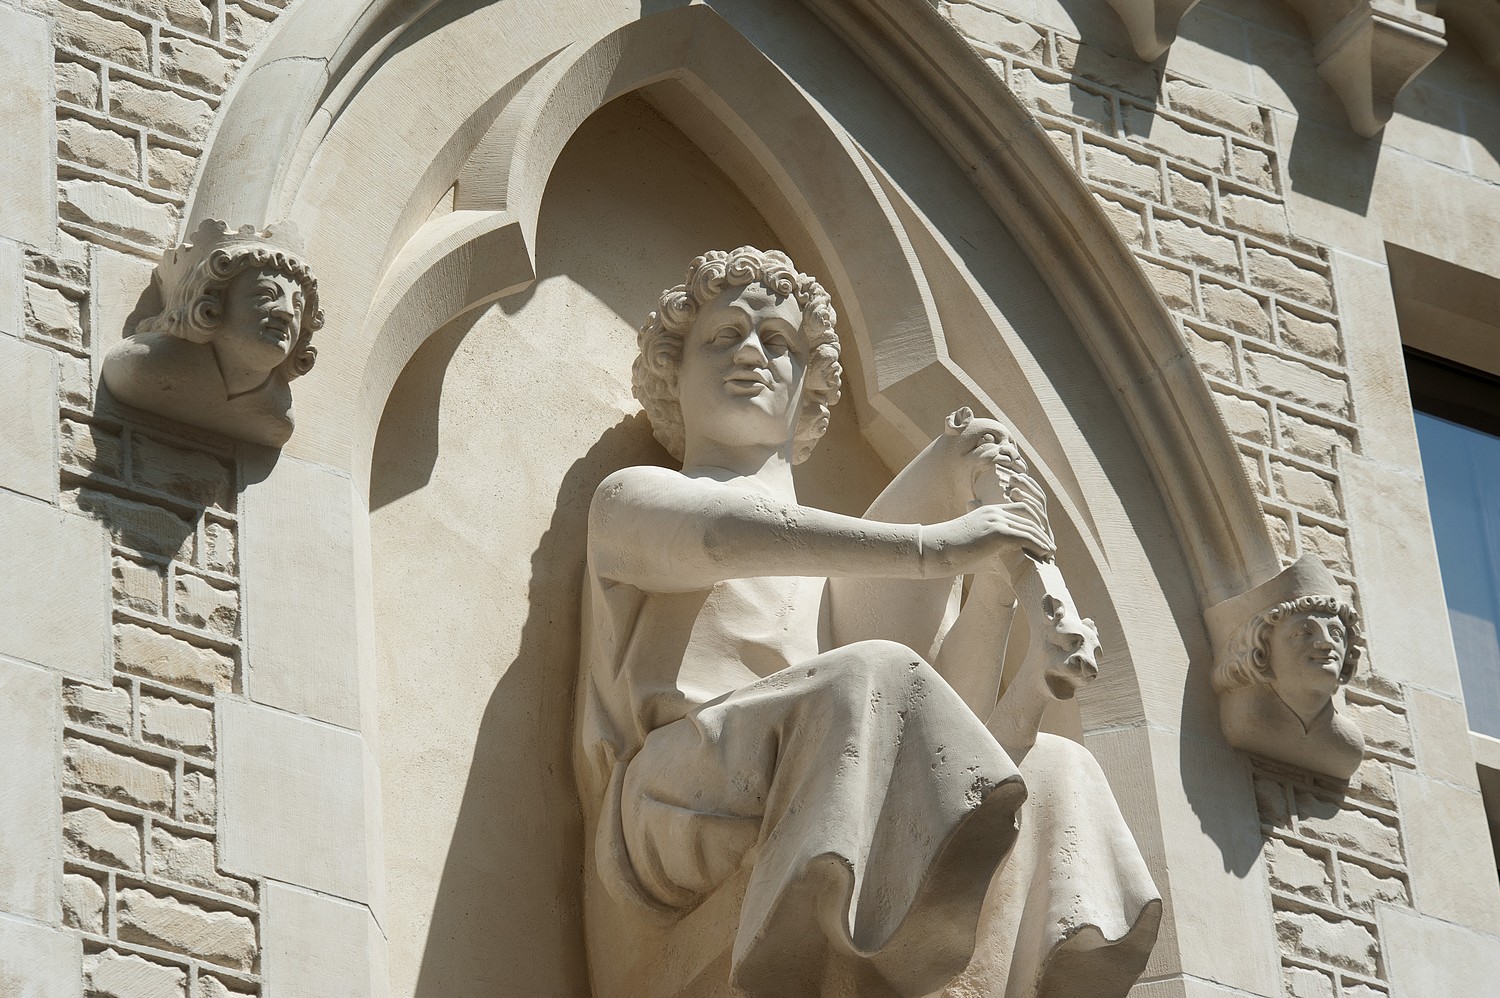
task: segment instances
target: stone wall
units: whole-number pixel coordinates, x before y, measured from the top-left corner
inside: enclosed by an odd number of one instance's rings
[[[120,4],[44,0],[24,8],[51,21],[55,86],[58,233],[53,246],[29,248],[24,254],[23,329],[9,330],[46,349],[55,363],[60,507],[98,523],[108,537],[112,667],[104,681],[62,681],[60,917],[81,936],[84,993],[125,998],[208,998],[260,994],[260,884],[223,874],[218,863],[214,699],[242,693],[235,462],[227,445],[207,439],[188,440],[162,426],[138,426],[94,405],[99,362],[136,304],[122,299],[121,289],[144,287],[142,276],[177,234],[198,157],[232,75],[281,7],[247,0],[129,0]]]
[[[32,738],[55,762],[25,817],[62,830],[61,839],[26,846],[40,871],[34,898],[10,890],[0,907],[26,919],[24,931],[61,923],[74,934],[47,933],[58,981],[81,968],[87,995],[193,998],[261,994],[265,885],[221,870],[216,820],[216,704],[245,698],[238,548],[242,469],[221,443],[95,407],[98,361],[144,305],[133,297],[158,253],[178,236],[198,159],[237,68],[286,3],[251,0],[29,0],[0,6],[17,54],[32,36],[47,39],[54,92],[56,232],[39,241],[24,227],[0,230],[0,277],[15,286],[0,303],[0,361],[25,376],[0,413],[17,432],[0,444],[0,498],[33,514],[44,507],[62,535],[104,551],[95,579],[85,561],[69,562],[69,579],[51,579],[52,534],[0,541],[16,569],[1,595],[22,606],[33,592],[48,607],[47,642],[92,647],[91,618],[109,618],[101,655],[43,662],[18,630],[0,652],[50,671],[0,662],[51,705]],[[1375,566],[1356,558],[1359,531],[1376,529],[1350,514],[1348,460],[1372,458],[1351,355],[1359,330],[1334,251],[1288,212],[1287,112],[1165,63],[1143,64],[1119,46],[1086,45],[1050,5],[946,2],[941,10],[1030,107],[1111,220],[1172,312],[1211,386],[1284,560],[1315,552],[1362,605]],[[1445,772],[1416,735],[1415,702],[1453,718],[1453,691],[1413,690],[1408,670],[1376,646],[1348,698],[1372,748],[1349,792],[1264,763],[1254,765],[1268,879],[1287,995],[1365,998],[1388,993],[1390,947],[1376,905],[1424,906],[1408,825],[1419,819],[1397,788],[1437,772],[1442,791],[1465,792],[1462,761]],[[1468,909],[1425,902],[1460,922]],[[0,952],[0,984],[13,969]],[[0,918],[0,936],[23,931]]]
[[[1144,64],[1123,43],[1117,26],[1101,22],[1088,25],[1114,45],[1090,45],[1057,24],[1072,22],[1055,7],[1040,5],[1051,19],[1015,16],[1030,5],[980,0],[942,4],[942,11],[1034,114],[1095,197],[1179,323],[1185,347],[1194,354],[1236,443],[1284,564],[1309,551],[1324,561],[1361,610],[1360,566],[1353,557],[1342,464],[1365,449],[1351,383],[1348,321],[1329,246],[1293,224],[1287,206],[1289,117],[1272,106],[1174,70],[1173,58]],[[1395,773],[1417,768],[1405,688],[1388,673],[1377,644],[1346,693],[1351,713],[1367,736],[1367,758],[1347,789],[1257,760],[1254,775],[1286,994],[1304,998],[1384,996],[1388,981],[1376,903],[1409,907],[1412,899]],[[1263,12],[1232,6],[1230,13],[1254,19]]]

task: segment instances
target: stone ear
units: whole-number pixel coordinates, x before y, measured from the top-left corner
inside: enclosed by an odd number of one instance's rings
[[[946,435],[954,436],[960,434],[972,420],[974,415],[972,409],[966,406],[959,409],[949,415],[945,423],[944,431]]]

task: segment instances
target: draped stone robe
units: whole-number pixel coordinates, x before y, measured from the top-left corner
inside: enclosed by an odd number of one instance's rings
[[[1140,971],[1155,935],[1160,902],[1095,760],[1080,745],[1044,736],[1019,770],[967,705],[915,651],[894,642],[870,640],[830,649],[824,579],[771,577],[727,580],[694,592],[654,593],[598,575],[591,556],[586,588],[576,767],[588,834],[586,917],[592,977],[597,998],[862,996],[916,998],[951,987],[951,996],[1123,995]],[[1040,791],[1040,806],[1025,807],[1028,780]]]

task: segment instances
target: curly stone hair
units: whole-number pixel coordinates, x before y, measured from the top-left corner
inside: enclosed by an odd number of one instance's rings
[[[801,331],[810,349],[804,379],[802,406],[794,433],[793,463],[804,462],[828,427],[831,407],[839,401],[842,381],[839,339],[835,332],[836,314],[827,291],[813,278],[800,272],[783,252],[744,246],[729,252],[712,250],[693,260],[683,283],[665,291],[638,336],[639,353],[633,365],[633,394],[643,405],[658,441],[679,461],[684,457],[685,437],[677,380],[684,339],[702,306],[727,288],[758,284],[779,297],[793,297],[802,310]]]
[[[210,238],[216,236],[227,244],[210,250],[175,279],[163,282],[164,311],[141,322],[136,331],[143,333],[163,333],[195,343],[210,343],[224,316],[223,292],[235,277],[249,268],[263,268],[288,276],[299,284],[305,297],[298,340],[282,366],[288,381],[310,371],[318,353],[310,344],[311,336],[323,326],[324,318],[319,302],[318,284],[307,263],[293,252],[268,242],[246,241],[249,237],[267,236],[271,233],[255,233],[249,226],[237,233],[209,232],[207,222],[204,228]],[[192,244],[183,247],[180,254],[192,253]]]
[[[1214,686],[1220,692],[1274,682],[1274,674],[1270,660],[1270,644],[1276,626],[1291,614],[1320,611],[1336,615],[1344,626],[1347,636],[1347,645],[1339,677],[1340,684],[1348,682],[1356,670],[1364,645],[1358,614],[1350,604],[1336,597],[1327,595],[1308,595],[1280,603],[1252,617],[1233,636],[1213,677]]]

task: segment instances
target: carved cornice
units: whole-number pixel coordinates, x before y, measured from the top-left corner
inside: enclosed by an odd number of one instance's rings
[[[1303,17],[1313,38],[1318,71],[1343,102],[1354,130],[1367,138],[1379,132],[1390,118],[1397,94],[1445,48],[1445,19],[1398,0],[1312,0],[1294,6]],[[1196,5],[1197,0],[1109,0],[1127,28],[1138,56],[1150,62],[1160,57],[1176,39],[1180,19]],[[1494,65],[1500,58],[1500,5],[1481,0],[1452,0],[1438,9],[1464,19]]]
[[[1354,3],[1341,19],[1315,41],[1315,58],[1319,73],[1340,97],[1355,131],[1367,138],[1379,133],[1391,116],[1396,95],[1438,56],[1446,45],[1442,19],[1384,0]]]
[[[1176,38],[1180,21],[1200,0],[1108,0],[1125,25],[1137,53],[1144,61],[1154,61],[1167,51]]]

